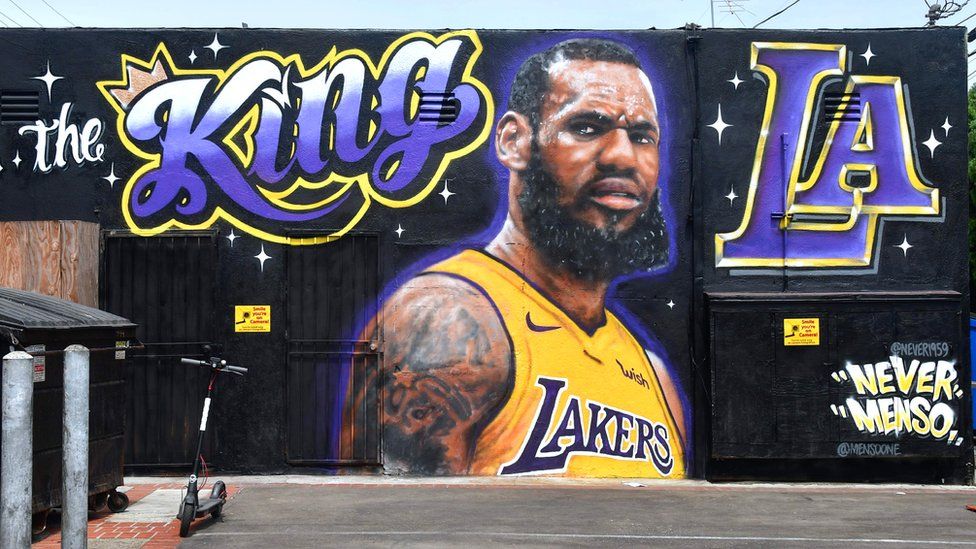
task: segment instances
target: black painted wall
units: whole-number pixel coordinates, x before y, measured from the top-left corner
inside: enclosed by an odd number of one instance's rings
[[[320,238],[310,249],[327,249],[333,239],[375,234],[379,257],[375,299],[329,330],[349,348],[366,349],[365,324],[392,293],[427,266],[461,249],[486,245],[502,227],[509,199],[509,174],[494,154],[495,125],[508,108],[509,92],[517,68],[528,56],[569,38],[606,38],[632,49],[654,89],[660,131],[658,187],[669,237],[669,260],[648,273],[615,277],[607,304],[670,370],[691,426],[685,451],[689,476],[803,477],[790,464],[817,459],[807,477],[858,479],[859,457],[819,454],[717,455],[712,446],[712,419],[721,401],[746,418],[749,405],[780,409],[804,391],[830,391],[840,405],[848,395],[828,377],[850,360],[862,363],[887,361],[893,343],[942,342],[950,346],[962,395],[951,402],[960,445],[910,433],[853,437],[848,422],[826,407],[803,411],[842,430],[811,429],[803,436],[823,439],[827,448],[844,442],[885,444],[907,437],[916,454],[881,458],[893,478],[913,478],[921,468],[937,463],[952,481],[961,482],[971,461],[967,327],[968,317],[965,46],[962,28],[868,31],[655,30],[651,31],[483,31],[207,30],[4,30],[0,43],[0,220],[74,219],[99,223],[104,231],[135,232],[143,236],[187,230],[217,233],[217,252],[216,273],[214,337],[228,359],[252,369],[246,381],[231,379],[221,387],[215,410],[216,464],[227,470],[276,472],[301,459],[287,455],[288,409],[289,335],[286,330],[289,295],[286,248],[301,243],[289,237]],[[787,143],[778,158],[789,158],[801,141],[815,152],[823,149],[833,116],[841,133],[865,120],[852,99],[873,100],[874,143],[879,151],[877,190],[847,191],[847,213],[797,214],[796,223],[834,224],[834,230],[786,228],[755,206],[770,233],[798,240],[761,247],[762,266],[723,265],[716,258],[716,235],[734,231],[745,214],[751,179],[763,180],[752,193],[781,201],[790,174],[765,162],[757,149],[770,90],[769,75],[753,65],[752,52],[777,45],[789,53],[812,43],[835,48],[839,68],[812,91],[812,101],[799,110],[782,98],[767,115],[785,117],[786,137],[769,136],[767,149]],[[123,125],[133,100],[162,82],[156,60],[170,82],[212,79],[196,104],[186,99],[197,92],[184,89],[182,103],[199,109],[192,124],[204,124],[215,80],[241,74],[265,61],[265,77],[291,65],[288,106],[281,109],[280,83],[269,77],[214,131],[247,152],[245,117],[253,108],[284,111],[284,131],[261,133],[271,121],[254,126],[257,155],[278,156],[261,172],[214,136],[211,142],[237,167],[216,169],[192,154],[182,163],[175,130],[137,142]],[[748,358],[781,347],[782,319],[844,313],[865,295],[873,296],[877,316],[889,311],[885,293],[908,293],[924,300],[934,292],[952,309],[951,321],[935,320],[892,335],[866,329],[862,354],[837,355],[826,320],[821,348],[830,355],[806,384],[788,372],[739,400],[736,387],[754,375]],[[327,144],[330,122],[363,145],[371,140],[370,119],[377,127],[376,147],[356,161],[322,144],[330,162],[316,171],[294,167],[275,182],[265,173],[288,169],[294,116],[315,94],[296,82],[311,81],[332,49],[379,70],[365,80],[363,96],[378,95],[380,104],[361,103],[362,118],[322,118],[320,138]],[[166,166],[180,166],[199,177],[146,215],[129,213],[127,188],[138,188],[161,151]],[[428,146],[421,137],[426,130],[410,112],[411,92],[456,90],[463,123],[426,126],[457,131],[455,136]],[[66,107],[77,132],[102,130],[86,151],[57,164],[53,150],[39,162],[36,131],[24,129],[37,119],[50,126]],[[398,72],[386,65],[406,45],[454,41],[460,45],[439,74],[430,64],[404,89],[386,88]],[[910,214],[886,213],[880,197],[902,177],[887,148],[902,145],[909,160],[904,172],[941,196],[921,207],[916,195],[888,196],[920,209]],[[314,204],[353,178],[349,197],[334,209],[303,219],[273,219],[316,208],[285,210],[270,200],[238,197],[230,188],[263,189],[295,204]],[[850,219],[877,227],[866,253],[843,265],[841,254],[820,264],[802,262],[819,249],[835,250],[862,226],[842,227]],[[737,324],[732,344],[714,347],[729,336],[715,331],[715,309],[775,311],[766,325]],[[422,161],[417,173],[398,191],[381,180],[390,164],[383,151],[398,147]],[[348,398],[325,373],[312,374],[326,392],[310,387],[311,409],[335,418]],[[234,306],[271,305],[271,332],[235,332]],[[310,463],[332,467],[349,458],[334,427]],[[854,75],[901,78],[841,95]],[[174,127],[173,103],[165,103],[145,122]],[[153,193],[177,187],[181,171],[164,171]],[[389,369],[381,336],[375,367]],[[814,122],[801,138],[798,121],[806,111]],[[889,95],[905,97],[892,111],[882,108]],[[803,159],[797,178],[810,179],[810,162]],[[288,191],[300,175],[309,188]],[[850,212],[856,193],[863,198],[856,216]],[[402,130],[389,124],[398,117],[409,122]],[[902,115],[908,130],[892,132]],[[811,231],[824,238],[802,244]],[[851,188],[868,185],[855,174]],[[154,322],[149,309],[137,323]],[[332,174],[340,181],[316,186]],[[828,199],[808,195],[811,205]],[[53,129],[47,147],[58,145]],[[349,284],[337,272],[334,284]]]

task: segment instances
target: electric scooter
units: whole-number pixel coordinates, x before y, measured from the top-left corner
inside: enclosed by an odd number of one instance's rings
[[[201,452],[212,398],[212,394],[218,374],[223,373],[229,373],[242,376],[248,372],[247,368],[230,365],[224,360],[217,357],[211,357],[209,361],[204,361],[185,358],[180,359],[183,364],[210,367],[211,373],[207,393],[204,403],[200,425],[198,442],[191,475],[189,477],[185,496],[180,506],[178,517],[180,521],[179,537],[188,537],[190,526],[194,519],[209,515],[215,518],[219,517],[227,498],[227,490],[223,481],[216,481],[207,499],[201,502],[199,496],[198,475],[201,465],[206,473],[206,464]]]

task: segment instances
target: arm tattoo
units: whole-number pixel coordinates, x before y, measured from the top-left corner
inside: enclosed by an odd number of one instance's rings
[[[513,373],[512,351],[501,321],[487,299],[466,283],[438,275],[427,275],[416,278],[410,285],[393,295],[384,308],[386,326],[385,371],[382,375],[384,451],[388,468],[421,473],[466,473],[471,463],[477,438],[485,425],[494,417],[509,392]]]

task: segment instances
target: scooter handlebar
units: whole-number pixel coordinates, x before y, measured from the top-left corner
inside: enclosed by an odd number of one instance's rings
[[[248,368],[226,364],[224,360],[215,358],[210,361],[204,361],[187,358],[181,358],[181,363],[188,365],[215,367],[218,371],[222,370],[242,376],[248,372]],[[213,361],[219,361],[219,365],[215,366]]]

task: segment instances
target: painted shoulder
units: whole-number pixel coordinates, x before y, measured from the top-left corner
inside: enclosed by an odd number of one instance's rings
[[[433,367],[487,355],[511,357],[512,347],[505,325],[493,302],[481,287],[466,278],[448,273],[424,272],[408,281],[385,301],[382,312],[385,341],[390,345],[396,346],[407,343],[415,350],[414,356]]]

